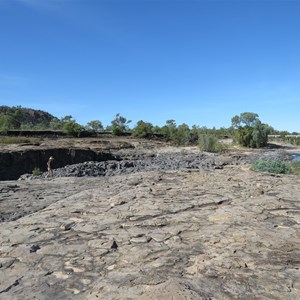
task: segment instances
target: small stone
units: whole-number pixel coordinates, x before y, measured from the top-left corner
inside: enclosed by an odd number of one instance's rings
[[[61,225],[61,229],[62,229],[66,231],[70,230],[75,224],[75,222],[71,222],[66,224]]]
[[[53,272],[54,271],[49,271],[43,276],[48,276],[52,274]]]
[[[30,253],[33,253],[40,249],[41,249],[39,245],[37,244],[35,244],[31,246],[30,249]]]
[[[117,245],[116,241],[113,241],[111,248],[113,250],[117,250],[118,249],[118,245]]]

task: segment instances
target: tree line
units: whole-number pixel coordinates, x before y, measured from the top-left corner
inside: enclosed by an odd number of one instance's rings
[[[196,125],[190,127],[185,123],[177,125],[175,120],[171,119],[166,121],[165,125],[161,127],[142,120],[138,121],[133,128],[128,127],[132,121],[117,113],[114,118],[108,126],[104,127],[100,120],[93,120],[89,122],[84,126],[76,122],[70,114],[60,119],[59,119],[45,112],[22,108],[21,106],[13,107],[0,106],[0,132],[4,133],[10,130],[16,129],[21,130],[57,130],[62,131],[71,136],[78,137],[89,135],[94,135],[100,132],[110,132],[116,136],[128,134],[138,138],[159,138],[176,145],[197,145],[204,150],[217,152],[222,150],[223,146],[218,141],[223,138],[232,138],[237,143],[246,147],[257,148],[266,146],[268,139],[268,135],[286,135],[291,133],[284,131],[278,131],[269,125],[261,122],[257,113],[245,112],[231,118],[231,126],[228,128],[222,127],[218,129],[214,128],[200,127]]]

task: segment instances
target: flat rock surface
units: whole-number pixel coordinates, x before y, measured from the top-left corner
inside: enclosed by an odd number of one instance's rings
[[[223,169],[197,170],[160,170],[108,177],[90,177],[41,179],[24,181],[10,181],[0,182],[0,208],[2,219],[0,226],[0,299],[171,299],[300,299],[300,178],[292,175],[261,174],[250,171],[248,165],[226,165]]]

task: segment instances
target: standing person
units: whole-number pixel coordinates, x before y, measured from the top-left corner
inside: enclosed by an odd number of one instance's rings
[[[53,175],[52,167],[52,163],[54,159],[54,157],[50,156],[49,161],[48,159],[47,165],[48,173],[46,177],[52,177]]]

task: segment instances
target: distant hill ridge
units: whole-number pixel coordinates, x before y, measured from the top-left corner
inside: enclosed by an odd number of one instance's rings
[[[58,120],[57,118],[47,112],[41,110],[37,110],[29,108],[24,108],[20,106],[13,107],[5,106],[0,106],[0,119],[8,120],[9,119],[14,121],[12,122],[19,123],[20,128],[21,127],[33,126],[42,125],[47,126],[51,123],[50,122],[54,120]]]

